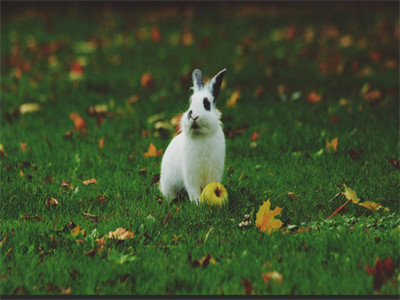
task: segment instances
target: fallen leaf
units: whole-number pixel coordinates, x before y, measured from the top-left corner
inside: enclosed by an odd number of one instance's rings
[[[338,137],[335,138],[331,141],[326,140],[326,147],[329,151],[331,149],[336,152],[337,152],[338,141]]]
[[[314,91],[312,92],[308,95],[308,102],[311,103],[317,103],[321,102],[322,99],[323,98],[319,95]]]
[[[148,88],[152,88],[154,84],[154,80],[152,74],[150,73],[144,73],[141,77],[141,81],[140,81],[142,86]]]
[[[26,149],[27,143],[25,142],[21,142],[20,145],[20,149],[23,153]]]
[[[260,136],[255,130],[252,135],[252,139],[251,137],[252,141],[254,141],[259,138],[260,138]]]
[[[247,279],[242,279],[241,282],[244,287],[244,291],[246,295],[252,295],[253,293],[252,286],[251,282]]]
[[[99,142],[99,149],[101,150],[104,146],[104,137],[100,139]]]
[[[155,146],[151,143],[150,144],[147,152],[145,153],[144,154],[145,157],[152,157],[161,156],[163,153],[162,149],[157,150]]]
[[[79,80],[83,78],[83,67],[81,63],[82,62],[76,61],[75,60],[71,66],[69,74],[69,78],[72,80]]]
[[[189,30],[185,30],[182,35],[181,40],[182,45],[187,46],[188,46],[194,43],[194,37],[193,33]]]
[[[50,198],[52,199],[47,199],[46,202],[46,207],[49,208],[51,206],[55,206],[59,204],[58,200],[53,197]]]
[[[161,39],[161,34],[160,30],[157,27],[153,27],[151,30],[151,40],[156,43],[158,43]]]
[[[38,104],[34,103],[28,103],[20,105],[19,110],[21,114],[23,114],[35,112],[39,110],[40,108],[40,106]]]
[[[329,120],[330,122],[334,124],[338,124],[339,123],[339,119],[338,114],[337,116],[336,114],[332,116]]]
[[[371,91],[367,91],[369,92],[365,93],[364,98],[365,100],[370,101],[374,101],[379,99],[380,97],[381,99],[381,92],[377,90],[373,90]]]
[[[263,232],[267,231],[268,234],[270,234],[281,227],[283,223],[278,219],[274,219],[274,217],[280,214],[282,209],[280,207],[276,207],[273,211],[270,210],[270,206],[271,204],[269,199],[261,205],[256,215],[256,227],[260,227],[260,231]]]
[[[6,157],[7,157],[7,155],[4,151],[3,145],[1,143],[0,146],[0,156],[1,158]]]
[[[227,101],[226,103],[226,107],[235,107],[237,102],[240,98],[241,97],[240,92],[239,90],[235,90],[231,96]]]
[[[80,229],[82,228],[78,225],[77,225],[72,229],[70,234],[75,237],[76,236],[79,234],[82,234],[84,237],[86,234],[86,230],[84,229]]]
[[[371,201],[364,201],[366,202],[356,203],[356,204],[360,206],[362,206],[373,211],[383,210],[385,211],[389,211],[389,208],[385,207],[378,203]]]
[[[80,214],[86,218],[92,219],[92,220],[96,221],[100,219],[100,217],[96,215],[91,214],[83,212]]]
[[[97,185],[97,181],[96,178],[91,178],[91,179],[83,181],[82,183],[85,185],[88,185],[93,184]]]
[[[70,181],[64,180],[63,179],[60,185],[60,187],[61,187],[65,190],[63,191],[68,191],[68,189],[72,189],[73,191],[74,187],[70,184]]]
[[[373,275],[374,278],[373,283],[373,287],[376,292],[380,291],[382,285],[387,281],[391,280],[393,276],[394,270],[394,263],[391,257],[387,257],[383,262],[379,257],[377,257],[375,262],[375,266],[373,267],[366,265],[366,271],[368,275]]]
[[[134,96],[129,97],[127,101],[128,104],[132,104],[138,102],[139,100],[139,96],[137,95],[132,95]]]
[[[269,285],[271,282],[272,281],[276,281],[281,284],[283,279],[283,275],[280,273],[276,271],[270,271],[272,272],[262,273],[261,276],[265,283]]]
[[[390,163],[396,168],[400,170],[400,160],[390,159]]]
[[[356,191],[355,191],[350,188],[349,188],[345,185],[344,184],[345,190],[343,194],[346,198],[346,199],[350,200],[354,203],[359,203],[360,200],[357,195]]]
[[[188,260],[189,264],[193,267],[197,267],[202,266],[203,268],[207,267],[210,263],[214,265],[216,264],[216,261],[212,258],[211,254],[208,254],[199,260],[193,260],[192,262],[192,258],[190,253],[188,253]]]
[[[71,293],[71,286],[67,286],[66,288],[61,290],[61,294],[66,295],[67,295]]]
[[[82,134],[86,134],[87,128],[86,122],[85,121],[79,114],[75,113],[70,113],[70,119],[73,120],[74,124],[74,129],[78,131]]]
[[[296,194],[292,192],[288,192],[287,195],[287,196],[293,200],[297,200],[297,198]]]
[[[108,238],[111,239],[126,240],[131,239],[134,237],[134,233],[133,233],[128,230],[124,228],[120,227],[121,228],[118,228],[114,231],[110,231],[108,235]]]

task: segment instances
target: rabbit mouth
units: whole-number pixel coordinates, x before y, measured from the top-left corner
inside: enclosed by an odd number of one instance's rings
[[[197,123],[193,123],[191,127],[193,130],[196,130],[200,128],[200,127]]]

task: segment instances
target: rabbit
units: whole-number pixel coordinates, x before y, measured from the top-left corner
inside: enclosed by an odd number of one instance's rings
[[[192,72],[193,86],[193,93],[189,100],[190,107],[182,116],[180,124],[181,128],[181,133],[174,137],[167,148],[161,162],[160,189],[163,195],[169,200],[175,199],[182,190],[186,190],[188,194],[190,201],[199,205],[201,193],[204,187],[211,182],[220,182],[224,170],[225,150],[225,139],[221,121],[220,122],[221,112],[215,108],[215,105],[226,70],[225,68],[212,78],[207,84],[203,85],[202,72],[197,69]]]

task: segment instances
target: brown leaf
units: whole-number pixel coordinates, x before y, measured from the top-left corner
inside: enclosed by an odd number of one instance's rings
[[[137,95],[132,95],[134,96],[129,97],[127,101],[128,104],[132,104],[138,102],[139,100],[139,96]]]
[[[108,235],[108,238],[111,239],[126,240],[131,239],[134,237],[134,233],[133,233],[128,230],[124,228],[120,227],[121,228],[118,228],[114,231],[110,231]]]
[[[244,291],[246,295],[252,295],[253,293],[252,286],[251,282],[247,279],[242,279],[241,282],[244,287]]]
[[[72,138],[73,134],[73,131],[71,130],[69,130],[65,132],[64,135],[65,138]]]
[[[47,175],[44,180],[45,182],[49,184],[52,183],[53,179],[52,180],[51,176]]]
[[[154,27],[156,26],[152,27],[150,37],[151,35],[151,40],[156,43],[158,43],[161,39],[161,34],[160,30],[156,27]]]
[[[99,149],[101,150],[103,148],[104,144],[104,137],[100,139],[99,142]]]
[[[368,275],[373,275],[374,279],[373,282],[373,286],[375,291],[378,292],[380,291],[382,285],[387,281],[391,280],[393,276],[394,270],[394,263],[391,257],[388,256],[383,262],[378,256],[376,259],[375,266],[373,267],[366,265],[366,271]]]
[[[160,178],[160,174],[155,174],[152,178],[152,184],[154,184],[158,182]]]
[[[62,180],[61,184],[60,186],[65,190],[63,191],[68,191],[68,189],[72,189],[73,191],[74,187],[70,184],[70,181]]]
[[[293,200],[297,200],[297,198],[296,194],[292,192],[288,192],[287,195],[287,196]]]
[[[334,124],[338,124],[339,123],[339,119],[338,114],[337,116],[336,114],[332,116],[329,120],[330,122]]]
[[[381,92],[377,90],[371,90],[373,91],[369,91],[364,95],[364,99],[368,101],[373,101],[377,100],[381,98]]]
[[[83,181],[82,183],[85,185],[88,185],[93,184],[97,185],[97,181],[96,178],[91,178],[91,179]]]
[[[73,120],[74,124],[74,129],[84,135],[85,134],[87,133],[87,126],[85,121],[79,114],[75,113],[70,113],[70,119]]]

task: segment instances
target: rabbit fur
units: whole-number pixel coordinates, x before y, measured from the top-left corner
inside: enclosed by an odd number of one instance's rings
[[[220,182],[223,173],[225,154],[225,140],[220,119],[222,113],[215,108],[216,101],[226,69],[222,70],[210,80],[207,84],[203,84],[202,74],[200,70],[196,69],[192,73],[193,83],[193,93],[190,98],[190,104],[189,108],[182,116],[180,125],[181,125],[182,132],[173,138],[166,150],[161,163],[160,188],[163,195],[169,200],[176,198],[182,190],[186,190],[189,196],[190,201],[199,204],[201,193],[204,187],[211,182]]]

